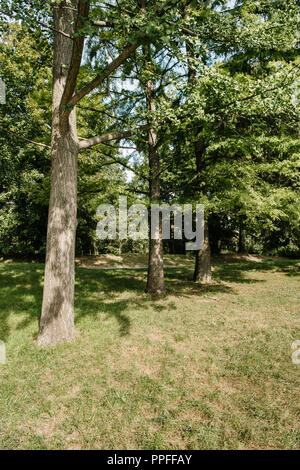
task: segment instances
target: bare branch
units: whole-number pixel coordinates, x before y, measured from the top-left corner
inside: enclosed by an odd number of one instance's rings
[[[111,155],[107,155],[107,154],[105,155],[112,159],[112,162],[105,163],[108,164],[119,164],[125,168],[141,178],[146,181],[150,180],[145,176],[139,172],[134,168],[129,165],[121,158],[119,158],[119,159]]]
[[[67,80],[61,102],[61,105],[63,109],[62,120],[62,128],[67,120],[71,110],[66,109],[66,106],[72,97],[76,87],[77,78],[81,62],[84,44],[85,36],[80,34],[73,39],[73,45],[71,61],[70,63]],[[82,26],[84,20],[88,18],[89,12],[89,8],[90,2],[80,0],[78,3],[78,10],[75,29],[75,34]]]
[[[82,149],[88,148],[93,146],[113,140],[118,140],[126,138],[134,135],[138,132],[143,130],[147,130],[152,126],[147,124],[134,129],[123,131],[118,131],[110,133],[105,134],[91,138],[83,140],[80,141],[79,148]]]
[[[70,106],[74,106],[84,97],[94,89],[103,83],[105,79],[109,77],[117,68],[127,60],[130,56],[139,46],[141,42],[145,37],[145,33],[141,31],[138,39],[137,37],[137,42],[134,44],[128,44],[120,55],[113,60],[110,64],[108,64],[105,70],[102,74],[98,75],[89,83],[76,93],[67,104]],[[162,16],[166,10],[170,5],[174,4],[174,0],[167,0],[161,7],[156,9],[157,16]],[[145,10],[142,7],[140,10],[141,11]]]
[[[58,33],[72,40],[74,39],[71,36],[64,32],[56,29],[43,22],[36,20],[35,20],[37,24],[38,24],[45,28]],[[0,8],[0,12],[9,17],[15,20],[15,18],[12,14],[8,13],[1,9]]]
[[[95,112],[106,115],[107,116],[112,119],[123,122],[127,122],[126,120],[120,117],[115,116],[111,114],[104,110],[100,110],[95,108],[83,106],[81,105],[77,105],[78,108],[89,111]]]
[[[31,143],[40,146],[44,148],[50,149],[51,147],[45,144],[34,141],[26,138],[22,136],[1,126],[0,125],[0,130],[1,130],[11,135],[29,143]]]
[[[103,83],[105,79],[109,77],[121,64],[125,62],[134,51],[138,48],[139,44],[131,44],[126,47],[120,55],[116,58],[107,66],[105,71],[101,75],[97,75],[91,82],[86,85],[73,96],[68,103],[69,106],[74,106],[84,97],[94,89]]]

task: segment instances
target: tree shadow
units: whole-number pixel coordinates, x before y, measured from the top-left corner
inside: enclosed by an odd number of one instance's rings
[[[78,268],[80,274],[77,278],[76,287],[78,294],[88,296],[91,291],[96,291],[100,286],[102,292],[107,293],[111,296],[125,292],[135,293],[138,296],[143,296],[140,300],[135,299],[133,302],[137,305],[141,306],[150,299],[154,302],[162,298],[162,296],[148,295],[142,295],[145,293],[147,274],[147,269],[143,270],[127,269],[98,270],[92,269]],[[179,297],[186,297],[192,295],[200,295],[210,293],[212,294],[232,291],[231,287],[216,281],[206,285],[192,282],[193,274],[192,268],[186,267],[165,269],[166,293],[165,298],[175,295]]]
[[[213,277],[214,281],[210,284],[204,285],[192,282],[193,267],[183,267],[170,269],[166,268],[165,273],[167,292],[162,305],[159,297],[153,297],[145,293],[147,270],[124,270],[120,269],[108,270],[76,268],[75,311],[76,311],[75,322],[77,323],[86,316],[97,318],[101,315],[105,318],[114,317],[118,323],[120,336],[130,335],[131,321],[126,311],[134,309],[146,310],[150,308],[160,313],[167,309],[175,309],[181,297],[202,296],[230,293],[235,294],[234,287],[226,283],[251,283],[264,282],[264,279],[249,279],[246,273],[251,271],[262,272],[267,271],[281,272],[287,276],[300,276],[299,261],[286,259],[268,259],[261,262],[241,261],[227,263],[217,261]],[[38,325],[42,302],[42,285],[44,269],[44,265],[35,263],[0,263],[0,339],[4,341],[9,337],[13,330],[19,330],[25,328],[34,322]],[[14,316],[13,323],[9,320],[12,313]],[[124,293],[125,297],[128,292],[128,298],[120,298]],[[174,301],[175,295],[179,300]]]
[[[240,283],[248,283],[263,282],[263,280],[258,280],[246,278],[245,275],[248,272],[270,272],[268,271],[280,272],[290,277],[300,276],[300,264],[298,260],[282,259],[265,259],[261,261],[248,261],[232,260],[229,264],[219,259],[218,258],[216,265],[217,269],[214,275],[214,279],[231,282]]]
[[[19,313],[21,319],[14,329],[19,330],[25,328],[34,321],[38,322],[40,314],[42,302],[42,289],[43,265],[30,263],[18,263],[8,264],[0,263],[0,339],[5,341],[11,333],[11,328],[8,321],[11,314]]]
[[[89,317],[89,318],[105,320],[112,317],[116,320],[119,325],[119,330],[120,336],[126,336],[130,334],[131,322],[130,317],[124,312],[132,306],[140,306],[140,303],[131,299],[120,300],[116,295],[112,295],[108,296],[102,293],[94,297],[82,298],[80,295],[80,287],[78,289],[75,300],[75,325],[79,323],[83,319]]]
[[[202,295],[224,293],[234,292],[231,287],[220,282],[215,279],[209,284],[205,284],[197,283],[193,281],[193,268],[184,267],[184,268],[165,270],[165,276],[167,288],[167,294],[171,295],[175,295],[179,297],[202,296]]]
[[[75,301],[75,324],[79,324],[80,320],[87,316],[96,319],[100,316],[104,315],[104,320],[110,317],[114,317],[117,321],[119,325],[119,330],[120,336],[125,336],[130,334],[131,322],[130,318],[124,312],[134,303],[127,300],[119,300],[112,298],[112,300],[107,302],[95,299],[93,300],[84,301],[83,304],[79,303],[79,299]],[[80,308],[83,306],[85,308]]]

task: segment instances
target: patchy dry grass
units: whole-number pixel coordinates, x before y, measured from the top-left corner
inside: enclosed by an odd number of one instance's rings
[[[37,332],[42,293],[43,265],[20,263],[0,264],[0,338],[7,344],[7,366],[0,365],[0,449],[85,449],[96,448],[133,449],[229,449],[296,448],[299,444],[299,367],[291,362],[291,343],[300,338],[299,323],[299,263],[292,260],[247,260],[233,259],[225,263],[220,257],[214,267],[214,283],[208,287],[191,283],[192,268],[188,266],[166,270],[168,294],[164,299],[154,299],[144,294],[146,270],[96,270],[77,268],[76,303],[77,342],[46,350],[37,350],[33,339]]]
[[[143,268],[147,267],[148,258],[148,254],[140,254],[129,253],[121,255],[106,254],[98,256],[83,256],[76,258],[76,264],[81,267],[94,268],[103,268],[107,269],[112,268]],[[164,264],[166,267],[170,267],[190,266],[193,262],[193,258],[192,254],[182,255],[176,255],[164,254]]]

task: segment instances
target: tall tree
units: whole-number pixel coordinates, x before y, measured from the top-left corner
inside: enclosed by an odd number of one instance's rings
[[[141,45],[158,41],[167,45],[172,54],[181,50],[187,36],[201,42],[205,41],[212,54],[232,53],[237,47],[241,50],[245,47],[255,58],[260,48],[268,50],[276,49],[273,38],[274,34],[278,34],[278,41],[284,49],[288,40],[294,40],[292,29],[297,22],[292,18],[295,7],[292,0],[266,0],[262,6],[251,0],[240,1],[235,8],[221,8],[226,2],[211,2],[206,12],[199,8],[200,2],[168,0],[148,1],[144,7],[132,0],[110,4],[94,1],[69,0],[46,2],[42,5],[37,0],[24,0],[4,1],[3,5],[7,14],[15,13],[33,28],[34,24],[49,31],[53,46],[52,140],[51,145],[52,160],[51,181],[43,303],[38,344],[45,345],[72,340],[74,336],[74,260],[77,201],[77,160],[79,151],[112,140],[134,135],[138,128],[112,130],[103,134],[82,139],[77,138],[76,106],[95,89],[104,85],[112,75]],[[93,77],[85,78],[84,83],[78,86],[85,37],[97,35],[98,28],[102,56]],[[203,109],[203,101],[194,93],[186,104],[186,122],[191,119],[196,122],[199,117],[194,109]],[[184,4],[191,5],[192,9],[189,21],[184,17]],[[227,104],[238,99],[234,90],[229,91]],[[167,111],[171,111],[169,119],[177,121],[176,112],[171,105]],[[113,53],[117,55],[108,64],[104,57]],[[212,111],[206,108],[207,122]],[[182,121],[185,112],[180,111]],[[145,123],[143,129],[150,129]],[[53,22],[49,14],[53,12]]]
[[[208,218],[207,216],[204,227],[204,239],[203,246],[198,250],[196,250],[195,257],[195,264],[193,278],[194,282],[209,283],[211,282],[211,258],[208,223]],[[195,139],[193,144],[195,156],[195,166],[196,176],[195,180],[196,190],[201,197],[201,190],[205,193],[205,183],[200,179],[204,178],[205,156],[205,144],[199,135],[201,132],[201,127],[194,130]],[[186,49],[188,73],[188,83],[194,85],[197,79],[195,67],[195,56],[193,44],[187,41],[186,45]]]
[[[79,151],[107,141],[133,135],[137,130],[110,133],[82,140],[78,139],[76,121],[76,107],[83,98],[102,85],[110,75],[122,65],[147,37],[143,30],[146,20],[151,20],[146,30],[149,36],[158,34],[157,28],[173,1],[159,2],[157,6],[150,2],[151,9],[126,7],[111,4],[109,11],[116,10],[114,27],[120,30],[124,28],[123,15],[128,22],[128,37],[122,51],[108,64],[101,68],[95,77],[80,88],[76,88],[83,52],[85,34],[94,33],[94,27],[106,28],[111,26],[110,22],[102,21],[101,17],[90,20],[90,1],[72,0],[50,2],[53,13],[53,26],[48,26],[53,33],[53,82],[52,105],[52,134],[51,151],[52,155],[51,184],[48,221],[46,259],[43,301],[38,340],[38,344],[43,346],[65,341],[71,341],[74,337],[74,268],[77,204],[77,163]],[[94,12],[104,16],[101,2],[96,2]],[[13,8],[21,15],[23,2],[14,2]],[[11,5],[5,1],[8,15]],[[45,25],[44,21],[37,20],[39,24]],[[119,43],[120,35],[115,38]],[[34,7],[39,8],[35,1]],[[117,20],[121,13],[122,19]]]
[[[147,292],[154,294],[163,294],[165,291],[164,277],[163,258],[162,225],[162,220],[161,215],[159,213],[158,226],[153,228],[151,223],[151,233],[149,239],[149,252],[147,286]],[[149,122],[148,139],[149,182],[149,188],[150,204],[160,204],[161,200],[160,181],[160,166],[158,144],[158,135],[156,127],[157,123]],[[146,79],[145,90],[147,106],[150,116],[152,120],[156,111],[154,81],[150,78]],[[144,51],[146,61],[145,66],[151,69],[151,54],[148,46]]]

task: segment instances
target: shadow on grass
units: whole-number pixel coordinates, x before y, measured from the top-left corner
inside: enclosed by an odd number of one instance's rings
[[[282,273],[290,277],[300,276],[300,264],[299,260],[283,259],[265,259],[259,262],[251,261],[247,261],[233,260],[229,263],[224,262],[221,258],[217,258],[215,265],[218,268],[214,275],[215,279],[224,281],[242,283],[249,283],[262,282],[261,280],[257,280],[246,278],[245,274],[252,271],[257,272],[266,272],[273,271]]]
[[[131,322],[125,310],[137,308],[142,309],[153,308],[160,312],[167,308],[176,308],[173,302],[168,305],[161,306],[156,298],[145,294],[147,270],[124,270],[120,269],[108,270],[76,268],[76,298],[75,302],[76,322],[86,316],[95,316],[104,315],[104,318],[114,317],[119,325],[119,330],[121,337],[130,334]],[[40,264],[30,263],[0,263],[0,339],[5,341],[11,333],[12,329],[17,330],[25,328],[34,322],[38,323],[42,301],[42,285],[44,266]],[[193,268],[189,267],[183,267],[172,269],[165,269],[167,293],[166,297],[174,295],[178,297],[203,296],[209,294],[234,293],[233,288],[221,282],[249,283],[264,282],[260,280],[247,278],[247,272],[252,271],[262,272],[267,271],[281,272],[288,276],[296,276],[300,275],[299,266],[299,261],[283,259],[277,260],[271,259],[260,262],[242,261],[235,261],[227,263],[217,259],[215,264],[214,283],[207,285],[192,283]],[[125,292],[131,294],[129,299],[121,299],[117,296]],[[12,327],[9,321],[10,314],[15,314]]]
[[[17,321],[17,325],[13,328],[18,330],[25,328],[34,321],[37,322],[40,314],[42,302],[42,287],[43,265],[31,263],[11,263],[7,264],[1,263],[0,266],[0,339],[5,341],[12,331],[8,321],[11,314],[17,314],[13,322]],[[18,314],[20,320],[18,323]]]

